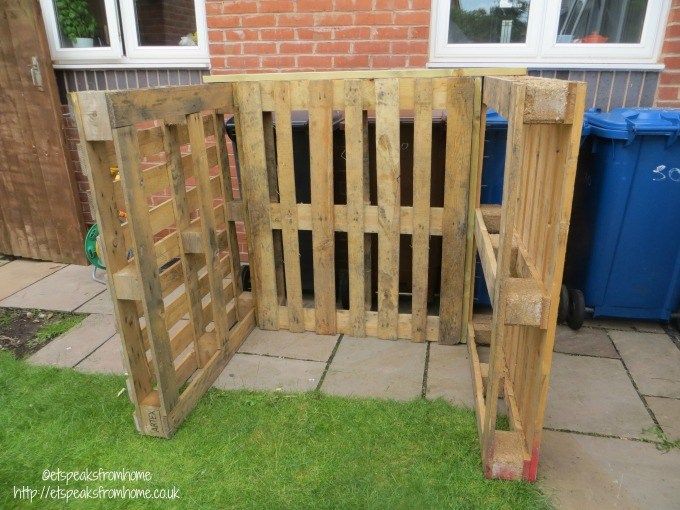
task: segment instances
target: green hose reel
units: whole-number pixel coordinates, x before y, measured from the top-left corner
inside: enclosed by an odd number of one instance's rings
[[[88,261],[97,268],[102,269],[106,269],[103,261],[98,252],[97,243],[97,239],[99,235],[99,229],[97,224],[93,224],[89,229],[85,237],[84,246],[85,254]]]

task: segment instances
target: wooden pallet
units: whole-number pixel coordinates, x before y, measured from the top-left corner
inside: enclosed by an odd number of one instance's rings
[[[549,381],[576,166],[582,126],[586,84],[545,79],[491,77],[484,80],[483,106],[495,109],[509,120],[502,206],[479,206],[479,193],[469,209],[474,219],[474,244],[479,255],[493,309],[492,317],[471,317],[467,333],[477,415],[485,474],[493,478],[535,480]],[[495,430],[499,397],[504,398],[508,412],[510,431]],[[489,364],[480,363],[476,345],[481,343],[491,344]]]
[[[485,472],[488,477],[534,479],[546,399],[575,168],[584,103],[584,84],[503,74],[502,70],[475,72],[454,70],[337,74],[220,77],[218,84],[106,93],[76,93],[72,97],[95,200],[109,284],[128,366],[129,388],[140,432],[168,437],[213,382],[255,323],[261,328],[450,343],[468,341]],[[503,207],[478,206],[486,106],[494,108],[509,119]],[[309,114],[311,200],[307,204],[297,201],[291,117],[298,109]],[[243,202],[234,200],[224,135],[224,115],[235,115]],[[413,259],[410,314],[399,309],[399,257],[401,236],[410,236]],[[333,112],[342,113],[346,199],[338,204],[334,187]],[[494,308],[486,323],[472,313],[475,254],[479,253]],[[310,231],[313,241],[314,293],[312,305],[302,293],[299,234]],[[349,309],[340,306],[336,289],[336,240],[339,233],[346,236],[349,289]],[[253,292],[241,292],[235,228],[235,221],[245,222]],[[442,238],[439,308],[429,307],[429,240]],[[400,117],[407,112],[414,118],[414,167],[405,174],[400,162]],[[445,151],[444,194],[440,207],[430,201],[432,151]],[[446,141],[443,147],[432,144],[432,118],[446,111]],[[508,401],[511,431],[496,431],[497,400],[501,395]],[[412,205],[401,205],[402,175],[412,176]],[[374,158],[377,177],[374,198],[368,188],[369,158]],[[480,363],[476,347],[480,342],[492,345],[489,364]],[[148,197],[168,189],[172,198],[151,207]],[[368,121],[375,122],[375,151],[369,150]],[[140,162],[153,156],[160,162],[142,170]],[[118,165],[120,180],[112,179],[110,166]],[[127,223],[119,221],[119,210],[127,211]],[[377,308],[369,306],[377,293]]]

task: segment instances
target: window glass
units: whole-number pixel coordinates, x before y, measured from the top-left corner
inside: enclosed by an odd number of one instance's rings
[[[530,0],[451,0],[451,4],[448,40],[448,44],[481,43],[526,43],[527,24]]]
[[[640,43],[642,30],[647,6],[647,0],[562,0],[558,33],[556,43]]]
[[[194,0],[135,0],[135,10],[138,32],[138,45],[143,46],[197,46],[196,19]]]
[[[62,48],[80,47],[110,47],[110,42],[104,0],[54,0],[59,36],[59,43]]]

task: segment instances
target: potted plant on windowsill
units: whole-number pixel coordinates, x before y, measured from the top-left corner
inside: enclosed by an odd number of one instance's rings
[[[72,42],[73,47],[79,48],[92,47],[94,42],[94,38],[97,28],[97,23],[89,8],[87,0],[56,0],[56,4],[59,23],[63,35]]]

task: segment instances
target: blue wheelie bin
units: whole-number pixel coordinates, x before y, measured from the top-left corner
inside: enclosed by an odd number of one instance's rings
[[[668,321],[680,306],[680,142],[680,111],[645,108],[628,109],[622,108],[606,113],[596,111],[585,114],[590,127],[592,147],[580,162],[577,180],[565,269],[565,283],[569,288],[570,301],[576,296],[596,317],[600,316]]]

